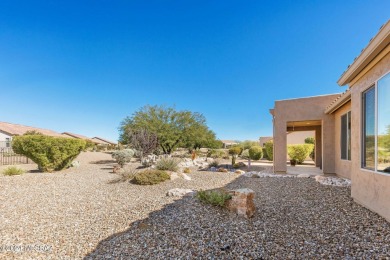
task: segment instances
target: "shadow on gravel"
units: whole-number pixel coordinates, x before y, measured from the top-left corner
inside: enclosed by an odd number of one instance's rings
[[[342,259],[364,258],[371,259],[388,257],[390,253],[390,223],[376,214],[355,203],[350,197],[350,188],[320,185],[311,178],[252,178],[240,177],[224,187],[228,189],[249,188],[256,192],[255,203],[257,210],[254,217],[249,220],[236,216],[225,209],[202,204],[193,196],[186,196],[166,205],[162,209],[151,212],[146,218],[132,222],[127,230],[112,235],[101,241],[84,259],[137,259],[194,258],[230,259],[235,258],[270,259],[318,259],[331,258]],[[147,202],[132,209],[132,215],[137,217],[136,211],[148,209]]]
[[[94,161],[88,162],[91,164],[105,164],[116,163],[116,161],[114,160],[97,160],[99,161]]]

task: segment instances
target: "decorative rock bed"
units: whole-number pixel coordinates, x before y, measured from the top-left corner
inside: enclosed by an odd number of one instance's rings
[[[314,179],[318,182],[323,185],[337,186],[342,187],[347,187],[351,186],[351,182],[350,180],[337,177],[327,177],[319,175],[315,176],[312,176],[308,174],[301,174],[297,175],[287,174],[278,174],[263,172],[248,172],[243,174],[243,176],[251,178],[262,178],[266,177],[275,178],[310,178],[314,177]]]

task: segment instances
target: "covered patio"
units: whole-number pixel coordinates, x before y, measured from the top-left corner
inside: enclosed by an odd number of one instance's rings
[[[315,131],[315,167],[319,168],[316,170],[312,166],[312,171],[318,171],[327,174],[331,174],[335,173],[334,158],[334,115],[324,114],[324,109],[340,95],[338,94],[329,95],[276,101],[274,109],[269,110],[273,117],[274,162],[274,167],[273,171],[276,173],[289,173],[292,171],[297,171],[296,168],[288,166],[287,161],[287,133],[299,131]]]

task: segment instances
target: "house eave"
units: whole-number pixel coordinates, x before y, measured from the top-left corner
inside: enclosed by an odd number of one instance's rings
[[[383,50],[389,45],[390,41],[390,19],[380,29],[376,36],[372,38],[366,48],[364,48],[360,54],[353,62],[341,76],[337,82],[339,86],[343,86],[348,84],[363,71],[366,66],[378,56],[381,52]]]

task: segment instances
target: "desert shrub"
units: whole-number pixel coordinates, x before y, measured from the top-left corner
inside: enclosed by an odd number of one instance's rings
[[[130,149],[125,149],[123,150],[118,150],[113,152],[112,155],[112,159],[113,157],[122,168],[127,162],[130,162],[135,153],[134,150]]]
[[[14,166],[10,166],[12,167],[9,167],[3,170],[3,174],[7,176],[20,175],[24,173],[25,171],[22,169]]]
[[[185,169],[184,167],[183,173],[189,174],[190,172],[191,174],[191,169],[187,167]]]
[[[249,159],[250,158],[249,153],[249,149],[244,149],[246,150],[243,150],[240,156],[241,158],[245,159]]]
[[[266,152],[267,158],[269,161],[273,161],[273,141],[271,140],[269,141],[264,144]]]
[[[224,207],[227,200],[230,200],[232,197],[229,193],[224,190],[219,189],[217,190],[208,190],[206,191],[202,190],[198,191],[196,196],[200,201],[204,203],[209,204],[216,206]]]
[[[288,154],[290,159],[292,160],[296,160],[296,162],[300,164],[304,162],[304,161],[309,155],[312,151],[314,147],[314,145],[310,144],[303,144],[299,145],[289,145],[288,148]]]
[[[226,156],[228,156],[227,151],[222,149],[212,149],[207,153],[207,157],[210,157],[215,159],[218,158],[222,158]]]
[[[259,146],[254,146],[249,149],[249,155],[250,159],[255,160],[259,160],[261,159],[263,155],[262,148]]]
[[[152,170],[148,169],[150,170],[145,170],[135,175],[133,179],[133,183],[140,185],[152,185],[160,183],[170,179],[170,175],[164,171],[156,170]]]
[[[180,161],[174,158],[161,158],[156,164],[156,169],[164,171],[174,171],[174,172],[178,170],[178,165]]]
[[[241,154],[242,150],[243,149],[239,146],[233,146],[229,149],[229,153],[232,157],[232,165],[234,165],[236,160],[237,156]]]
[[[13,150],[18,154],[24,155],[36,163],[41,171],[48,172],[61,170],[69,166],[74,159],[84,150],[86,144],[85,140],[60,137],[55,137],[40,135],[24,135],[14,137],[13,142]]]
[[[90,151],[94,149],[95,147],[95,143],[91,142],[93,141],[87,140],[86,139],[86,144],[84,150],[86,151]]]
[[[261,144],[257,141],[254,141],[246,140],[242,142],[238,145],[244,150],[249,149],[253,146],[258,146]]]
[[[215,167],[215,168],[219,166],[220,162],[218,160],[214,159],[213,161],[208,164],[209,168],[214,167]]]
[[[228,150],[230,151],[228,151],[230,155],[239,155],[241,154],[243,150],[240,146],[236,145],[237,146],[233,146]]]

